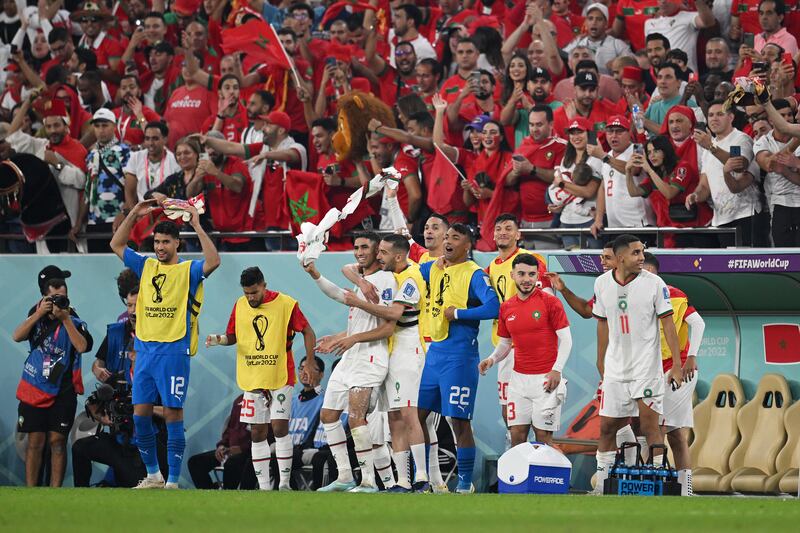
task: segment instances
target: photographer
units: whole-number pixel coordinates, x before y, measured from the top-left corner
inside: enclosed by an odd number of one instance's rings
[[[136,302],[139,290],[138,276],[127,268],[118,279],[118,286],[120,294],[126,306],[126,313],[115,322],[107,325],[107,332],[97,352],[92,367],[92,372],[101,383],[108,383],[113,373],[121,373],[129,385],[132,383],[133,364],[135,360],[135,352],[132,347],[135,336],[136,312]],[[127,279],[132,275],[135,280],[136,284],[128,284]]]
[[[85,323],[71,312],[64,278],[70,274],[50,265],[39,274],[39,283],[43,298],[29,313],[28,318],[14,330],[12,337],[15,342],[29,341],[30,351],[26,359],[16,396],[20,401],[18,409],[18,431],[29,434],[26,455],[26,482],[29,487],[37,484],[46,437],[49,442],[51,457],[51,487],[62,486],[66,465],[66,437],[72,427],[77,403],[77,395],[84,392],[81,374],[81,353],[91,350],[93,341]]]

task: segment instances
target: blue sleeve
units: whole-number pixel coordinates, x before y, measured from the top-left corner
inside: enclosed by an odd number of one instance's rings
[[[192,260],[190,268],[190,292],[192,295],[196,294],[197,289],[199,285],[205,278],[203,271],[205,260]]]
[[[268,2],[264,2],[262,9],[262,15],[265,20],[271,25],[277,28],[281,28],[285,16],[285,12],[278,8],[272,5]]]
[[[125,266],[133,270],[137,276],[141,278],[146,258],[145,256],[138,253],[128,247],[125,248],[123,256],[123,262]]]
[[[424,280],[428,283],[430,282],[430,271],[432,266],[435,261],[429,261],[420,265],[420,272]]]
[[[482,270],[476,270],[473,274],[470,282],[469,293],[470,299],[478,299],[482,304],[476,307],[458,310],[458,320],[483,320],[494,319],[498,317],[499,309],[500,304],[496,292],[492,287],[487,274]]]

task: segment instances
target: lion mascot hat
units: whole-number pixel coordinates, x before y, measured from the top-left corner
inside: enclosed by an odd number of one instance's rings
[[[338,160],[361,160],[367,153],[368,123],[373,118],[377,119],[384,125],[395,128],[395,120],[391,108],[375,96],[359,91],[353,91],[338,98],[338,128],[332,139],[332,144]]]

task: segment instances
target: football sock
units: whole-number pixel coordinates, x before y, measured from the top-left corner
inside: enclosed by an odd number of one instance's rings
[[[637,436],[636,441],[640,444],[641,448],[642,461],[647,461],[649,457],[649,449],[646,437],[644,436]]]
[[[406,488],[410,488],[409,464],[410,454],[409,450],[394,452],[392,455],[397,473],[397,484]],[[376,468],[378,467],[377,458],[376,460]]]
[[[156,449],[156,436],[151,417],[147,416],[143,416],[133,415],[133,419],[136,433],[136,442],[143,462],[146,467],[149,476],[156,476],[159,472],[159,468]]]
[[[168,479],[166,483],[178,483],[180,476],[183,458],[186,442],[185,443],[184,424],[181,419],[180,421],[166,423],[167,433]]]
[[[338,474],[337,482],[353,482],[352,472],[347,451],[347,440],[345,432],[342,426],[341,420],[337,420],[336,422],[328,424],[323,424],[327,441],[337,466]]]
[[[392,472],[390,451],[387,445],[385,444],[373,449],[374,465],[376,471],[383,484],[385,489],[389,489],[395,485],[394,473]]]
[[[637,438],[633,431],[632,427],[629,424],[617,431],[616,438],[617,448],[621,447],[624,442],[637,442]],[[634,465],[636,462],[636,448],[628,448],[625,452],[625,465]]]
[[[252,442],[251,447],[251,457],[254,469],[258,482],[260,490],[272,490],[272,485],[270,477],[270,468],[271,452],[269,442],[265,440],[260,442]]]
[[[681,496],[693,496],[692,481],[692,469],[683,469],[678,471],[678,481],[681,485]]]
[[[424,444],[416,444],[410,446],[410,453],[413,457],[415,470],[414,481],[427,481],[428,477],[425,458],[426,448]]]
[[[365,426],[351,427],[351,434],[353,439],[355,451],[359,467],[361,468],[362,480],[361,485],[368,486],[375,486],[374,467],[374,457],[372,449],[372,440],[368,426],[364,425]]]
[[[280,486],[289,486],[290,484],[291,470],[293,458],[293,446],[291,437],[289,435],[282,437],[276,437],[275,452],[279,473],[279,482]]]
[[[608,477],[610,470],[613,465],[615,460],[616,452],[610,451],[602,452],[598,451],[596,454],[597,466],[596,483],[595,492],[604,493],[604,482]]]
[[[443,485],[444,481],[441,474],[438,455],[438,447],[437,422],[438,416],[432,413],[426,418],[426,425],[430,442],[429,446],[425,446],[428,459],[428,472],[430,480],[434,485]]]
[[[469,490],[471,486],[473,474],[476,452],[476,447],[463,448],[459,447],[457,450],[458,482],[457,490]]]

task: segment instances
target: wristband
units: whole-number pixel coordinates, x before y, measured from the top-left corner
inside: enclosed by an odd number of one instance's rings
[[[602,158],[602,162],[608,164],[610,160],[611,159],[609,154],[607,154]]]

